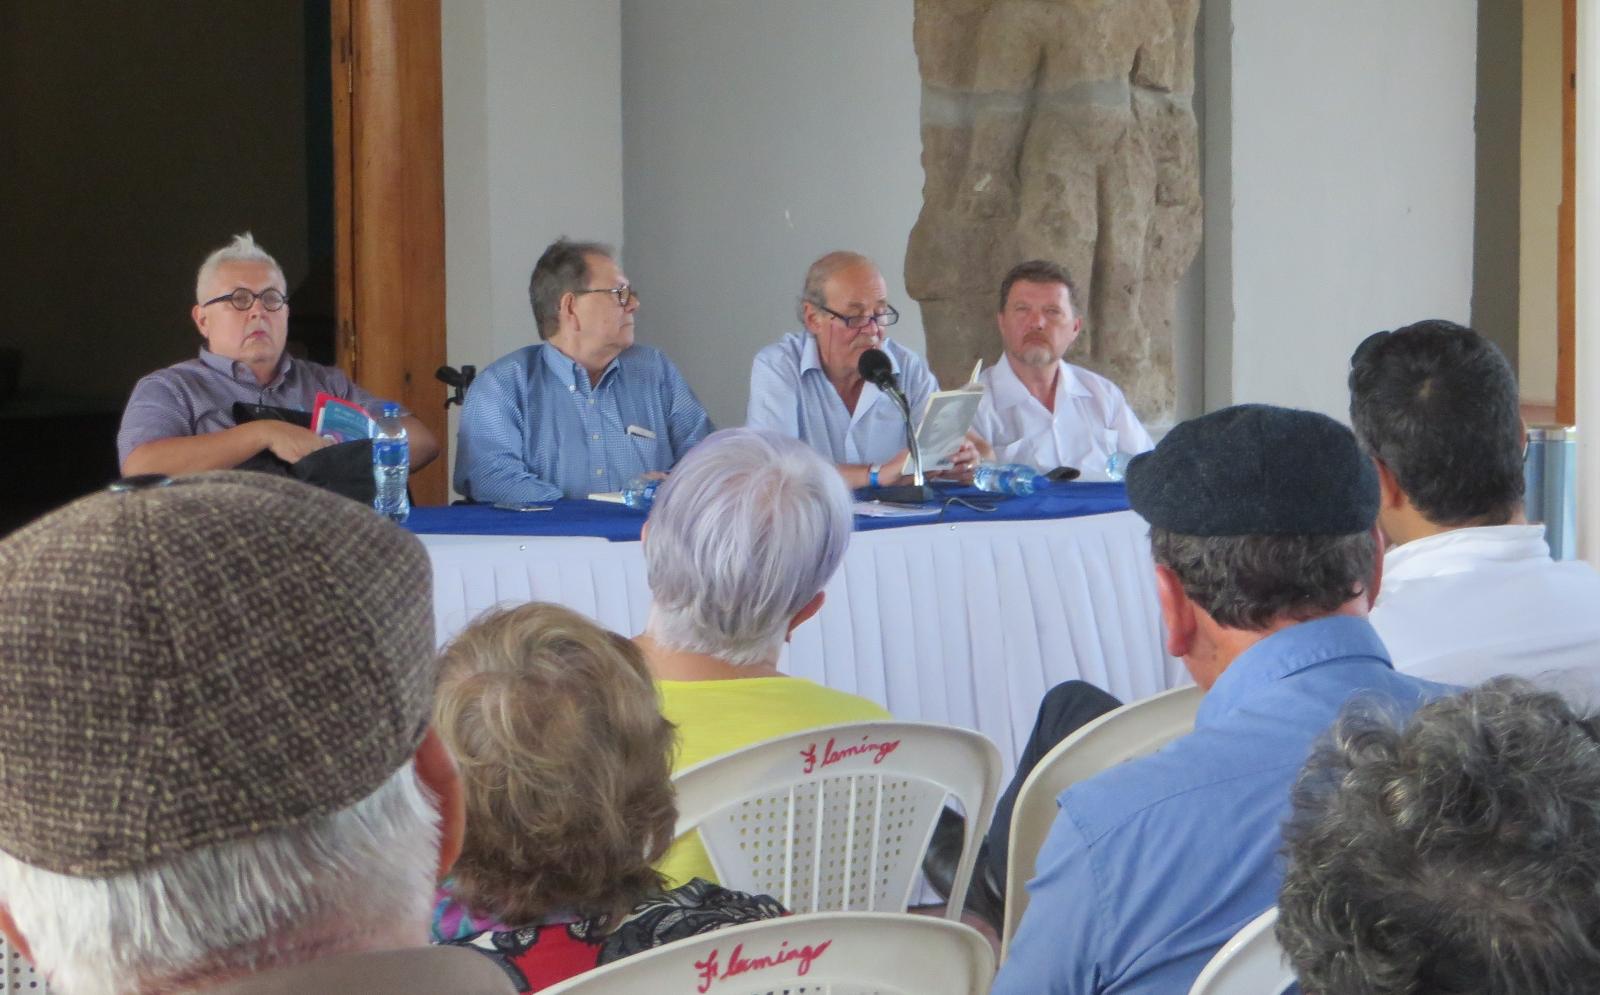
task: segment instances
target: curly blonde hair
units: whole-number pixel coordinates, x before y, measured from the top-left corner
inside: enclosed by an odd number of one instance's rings
[[[434,725],[461,769],[466,805],[464,848],[453,872],[452,893],[470,909],[512,925],[534,922],[552,912],[620,916],[664,884],[654,866],[673,840],[676,812],[670,777],[675,728],[661,715],[658,694],[635,644],[556,604],[531,603],[487,613],[462,632],[443,651]]]

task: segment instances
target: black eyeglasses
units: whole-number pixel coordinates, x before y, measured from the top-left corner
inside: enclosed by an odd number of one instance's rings
[[[874,323],[879,327],[888,327],[898,322],[899,312],[891,306],[886,305],[884,311],[870,314],[854,315],[845,315],[822,305],[814,305],[820,310],[839,320],[849,329],[856,330],[864,328],[870,323]]]
[[[227,302],[235,309],[242,312],[249,310],[258,298],[264,309],[271,312],[278,311],[288,303],[289,297],[273,287],[258,293],[242,287],[228,294],[219,296],[203,302],[201,306],[208,306],[221,302]]]
[[[626,308],[630,302],[640,299],[638,294],[629,284],[623,284],[613,288],[594,288],[573,292],[577,295],[596,293],[607,293],[612,295],[620,307]]]

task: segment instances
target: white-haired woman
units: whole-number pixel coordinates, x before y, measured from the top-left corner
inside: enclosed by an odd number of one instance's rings
[[[872,701],[779,673],[777,659],[789,632],[816,613],[824,601],[823,589],[843,558],[852,525],[851,499],[842,479],[830,464],[804,443],[766,430],[732,429],[714,433],[688,453],[657,491],[643,540],[652,604],[645,634],[636,638],[660,692],[663,712],[680,731],[676,770],[775,736],[836,723],[887,718],[889,714]],[[659,866],[671,887],[696,877],[716,879],[697,837],[680,838]]]

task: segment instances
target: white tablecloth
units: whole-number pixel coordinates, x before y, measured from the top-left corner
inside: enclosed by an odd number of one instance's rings
[[[1165,654],[1144,522],[1130,511],[1067,519],[916,526],[857,534],[816,618],[797,629],[782,665],[786,672],[873,699],[902,719],[935,721],[977,729],[997,742],[1009,777],[1046,689],[1064,680],[1082,678],[1129,702],[1188,681],[1181,663]],[[422,535],[434,563],[436,625],[441,645],[477,613],[494,604],[541,600],[563,603],[626,635],[642,632],[650,603],[640,544],[595,539]]]

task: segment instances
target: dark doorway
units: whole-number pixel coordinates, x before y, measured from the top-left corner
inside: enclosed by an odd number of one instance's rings
[[[116,476],[114,438],[130,387],[145,373],[195,355],[200,341],[189,319],[196,268],[207,252],[249,229],[283,266],[291,294],[290,351],[326,363],[334,359],[333,205],[329,3],[325,0],[263,0],[250,4],[129,4],[122,0],[15,0],[0,5],[0,217],[5,218],[0,258],[0,534]]]

